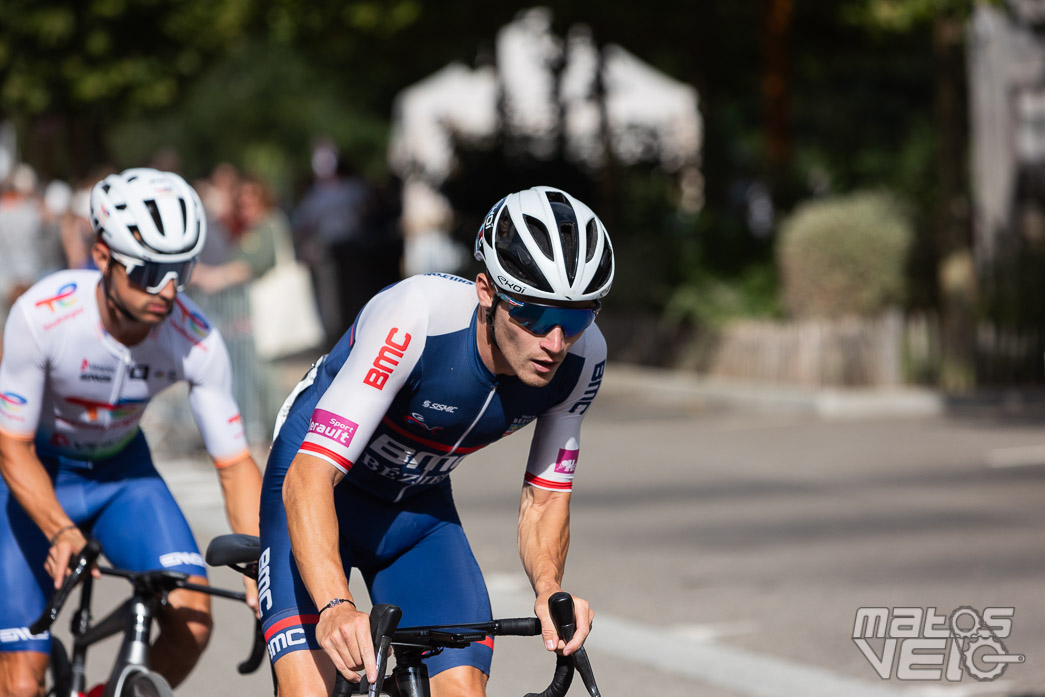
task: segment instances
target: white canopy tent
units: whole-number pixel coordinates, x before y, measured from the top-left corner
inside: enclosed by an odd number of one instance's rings
[[[389,156],[392,168],[403,180],[403,218],[406,274],[457,269],[467,251],[453,248],[446,235],[452,220],[451,204],[439,193],[439,186],[450,176],[456,163],[454,138],[482,145],[503,129],[523,143],[536,158],[551,158],[562,136],[568,158],[595,171],[607,161],[607,144],[616,160],[626,165],[652,161],[677,174],[682,193],[680,206],[690,213],[700,210],[703,200],[703,181],[699,167],[703,129],[696,90],[663,74],[617,45],[602,48],[603,105],[596,88],[601,55],[586,27],[574,26],[564,42],[551,33],[551,11],[538,7],[523,12],[499,32],[496,41],[496,68],[484,66],[473,69],[458,63],[450,64],[404,91],[397,97]],[[556,65],[563,66],[556,95]],[[498,99],[503,98],[503,118],[498,113]]]

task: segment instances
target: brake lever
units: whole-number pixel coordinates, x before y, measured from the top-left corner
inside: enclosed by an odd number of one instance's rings
[[[261,663],[266,650],[261,621],[260,619],[255,618],[255,627],[254,638],[251,652],[248,658],[237,666],[237,672],[242,675],[250,674],[257,670]]]
[[[553,595],[549,601],[549,605],[555,625],[560,636],[567,644],[572,639],[576,631],[576,626],[572,596],[564,592],[560,592]],[[601,697],[588,656],[584,647],[582,646],[570,655],[574,660],[574,665],[591,697]]]
[[[402,610],[396,605],[380,604],[371,608],[371,631],[374,644],[376,664],[376,681],[369,686],[368,693],[369,697],[379,697],[384,682],[389,650],[391,645],[392,635],[396,629],[402,616]]]
[[[601,694],[596,683],[593,671],[585,649],[583,646],[572,654],[575,660],[575,667],[591,697],[601,697]]]

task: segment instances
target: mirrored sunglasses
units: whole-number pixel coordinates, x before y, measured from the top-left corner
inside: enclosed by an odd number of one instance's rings
[[[151,294],[159,294],[170,280],[174,280],[177,290],[183,292],[188,282],[196,263],[195,258],[179,262],[152,262],[139,260],[111,251],[111,256],[125,267],[130,284]]]
[[[496,296],[505,302],[510,318],[534,335],[541,336],[547,335],[556,327],[561,327],[566,337],[571,338],[582,333],[593,323],[601,307],[600,302],[591,308],[570,308],[546,305],[530,302],[523,302],[497,291]]]

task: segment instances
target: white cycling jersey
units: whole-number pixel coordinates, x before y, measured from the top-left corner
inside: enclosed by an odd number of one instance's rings
[[[21,296],[12,308],[4,332],[3,359],[0,365],[0,431],[12,438],[35,441],[39,450],[82,460],[99,460],[116,454],[136,436],[143,411],[152,397],[182,379],[190,383],[189,404],[207,450],[220,466],[240,461],[248,452],[239,411],[231,392],[231,370],[228,354],[220,336],[190,299],[179,293],[172,313],[134,347],[125,346],[113,338],[102,325],[95,291],[102,278],[100,272],[75,270],[50,274]]]

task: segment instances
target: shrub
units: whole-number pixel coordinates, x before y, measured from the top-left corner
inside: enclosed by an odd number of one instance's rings
[[[906,287],[906,261],[913,239],[913,226],[903,206],[891,194],[880,192],[859,192],[848,195],[813,200],[799,205],[781,226],[777,250],[784,304],[793,315],[799,317],[835,317],[852,314],[870,315],[903,301]]]

